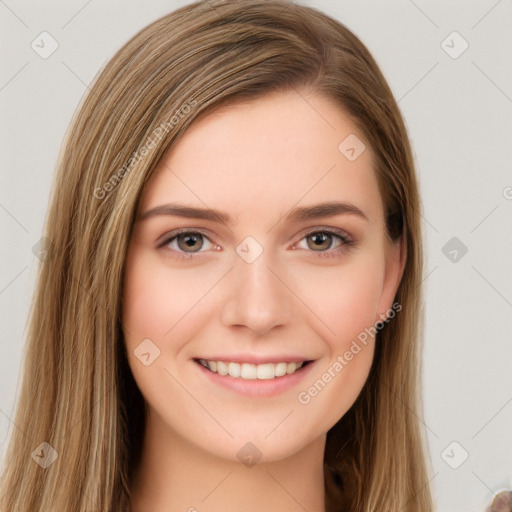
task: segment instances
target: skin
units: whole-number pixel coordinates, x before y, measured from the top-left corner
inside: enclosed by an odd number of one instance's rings
[[[373,337],[306,405],[297,401],[299,392],[307,391],[350,347],[359,334],[389,314],[402,273],[405,256],[402,242],[391,244],[385,236],[384,212],[369,145],[355,161],[349,161],[337,148],[350,133],[365,141],[353,122],[336,103],[309,90],[277,92],[246,103],[226,106],[193,124],[176,145],[164,157],[144,190],[137,214],[170,202],[225,211],[233,217],[233,226],[217,221],[158,214],[135,222],[126,262],[123,301],[123,326],[130,367],[148,406],[147,429],[143,444],[143,457],[132,486],[132,512],[215,511],[237,510],[252,511],[324,511],[323,456],[327,431],[345,414],[359,394],[367,378],[374,353]],[[305,377],[294,387],[272,397],[248,397],[210,382],[193,359],[228,353],[259,355],[293,354],[315,362]],[[302,221],[289,221],[286,216],[291,208],[335,200],[349,202],[362,210],[368,219],[348,213]],[[179,227],[206,232],[187,253],[187,244],[176,239],[159,248],[164,236]],[[252,236],[264,251],[249,264],[235,250],[247,236]],[[143,365],[133,351],[147,338],[161,351],[150,365]],[[250,467],[240,462],[236,453],[250,441],[262,454],[257,464]],[[339,229],[355,243],[347,246],[335,236],[317,239],[323,228]],[[191,255],[190,259],[177,259],[183,253]]]

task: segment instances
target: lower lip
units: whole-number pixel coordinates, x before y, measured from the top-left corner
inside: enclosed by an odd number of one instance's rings
[[[206,376],[212,382],[242,395],[252,397],[270,397],[278,395],[287,391],[300,383],[310,371],[315,362],[314,360],[294,373],[271,379],[245,379],[232,377],[228,375],[223,376],[206,368],[201,363],[194,362],[200,372]]]

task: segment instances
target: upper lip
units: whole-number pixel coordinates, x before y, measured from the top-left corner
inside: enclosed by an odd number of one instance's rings
[[[254,356],[238,354],[231,354],[226,356],[222,355],[206,356],[195,358],[197,360],[202,359],[208,361],[217,361],[232,362],[241,364],[245,363],[257,365],[261,364],[287,362],[285,363],[294,362],[300,363],[301,362],[311,361],[313,359],[290,355],[264,356]]]

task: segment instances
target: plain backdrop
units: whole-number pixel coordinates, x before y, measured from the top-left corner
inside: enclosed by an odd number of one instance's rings
[[[490,0],[450,2],[420,0],[366,1],[299,1],[322,10],[349,26],[370,49],[388,80],[406,120],[415,153],[424,209],[426,322],[424,358],[424,395],[425,421],[431,456],[431,480],[439,512],[480,512],[499,489],[512,486],[512,345],[510,322],[512,315],[512,158],[512,0]],[[0,457],[5,451],[7,434],[15,427],[12,422],[26,331],[26,322],[38,260],[31,249],[40,241],[57,154],[70,118],[97,72],[130,37],[153,20],[189,2],[176,1],[77,0],[55,1],[0,0],[1,67],[0,84],[1,173],[0,198],[1,261],[0,266]],[[45,58],[32,47],[44,36],[46,52],[57,43],[59,48]]]

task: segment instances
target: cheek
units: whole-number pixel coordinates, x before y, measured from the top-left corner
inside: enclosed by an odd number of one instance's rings
[[[304,414],[319,418],[321,425],[316,426],[327,432],[351,407],[360,393],[368,377],[374,354],[374,341],[373,337],[384,273],[384,264],[370,253],[352,261],[348,264],[324,269],[323,273],[315,272],[314,279],[303,281],[302,291],[304,302],[310,305],[321,322],[315,321],[317,331],[322,338],[328,353],[305,383],[297,396],[297,401],[304,409]]]
[[[160,280],[158,275],[150,271],[150,265],[144,265],[143,259],[137,259],[135,264],[128,263],[125,278],[125,286],[123,304],[123,324],[128,344],[133,345],[145,338],[156,340],[160,338],[165,330],[169,329],[172,320],[167,313],[172,310],[168,301],[165,284]]]
[[[313,273],[306,269],[296,270],[296,275],[301,276],[296,285],[297,294],[314,313],[322,336],[333,353],[343,350],[345,346],[361,332],[367,328],[374,325],[378,318],[378,311],[384,275],[384,263],[370,251],[366,251],[339,265],[327,266],[321,269],[316,268]],[[316,321],[313,316],[311,322]]]
[[[201,272],[199,268],[179,269],[163,263],[160,257],[135,246],[130,250],[126,261],[122,312],[124,339],[130,368],[136,381],[146,400],[150,403],[159,399],[162,392],[162,383],[168,380],[171,385],[167,394],[169,400],[176,398],[172,391],[172,379],[165,377],[164,369],[174,374],[191,357],[187,347],[188,341],[195,338],[203,327],[206,315],[210,313],[211,309],[209,292],[222,277],[226,271]],[[141,356],[149,352],[150,356]]]
[[[135,246],[130,248],[126,262],[122,312],[124,339],[130,368],[134,378],[147,403],[156,411],[182,410],[182,421],[187,421],[188,413],[182,396],[177,389],[172,377],[165,373],[166,369],[174,376],[176,367],[182,359],[182,349],[187,339],[194,335],[193,331],[202,323],[191,320],[196,312],[195,305],[208,289],[205,279],[200,279],[192,272],[178,272],[163,264],[161,259]]]
[[[125,286],[123,304],[123,325],[127,332],[130,343],[134,343],[138,339],[150,338],[161,341],[163,347],[163,341],[179,323],[180,330],[190,323],[185,320],[197,303],[206,296],[214,281],[215,276],[206,276],[192,269],[188,271],[178,271],[165,265],[156,256],[140,253],[135,249],[127,260],[125,276]]]

